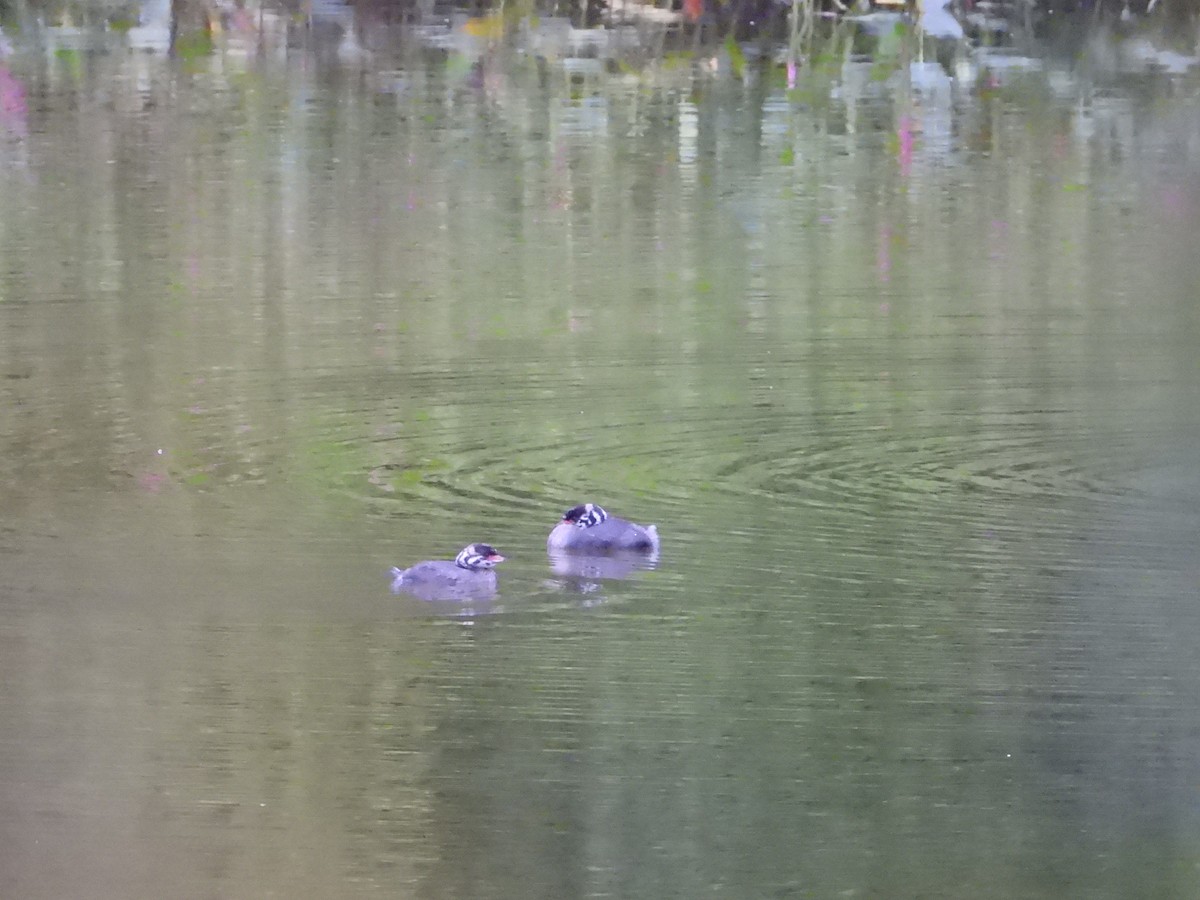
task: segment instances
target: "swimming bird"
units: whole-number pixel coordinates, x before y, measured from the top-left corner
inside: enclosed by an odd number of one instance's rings
[[[647,553],[657,553],[660,545],[656,525],[642,526],[609,514],[600,506],[591,502],[568,509],[559,523],[551,531],[547,541],[548,552],[567,551],[576,553],[603,554],[618,551],[637,551]]]
[[[391,589],[393,593],[407,592],[424,599],[480,599],[496,593],[497,577],[492,567],[506,559],[496,549],[485,543],[473,543],[462,549],[453,561],[445,560],[423,561],[403,570],[393,566],[390,571],[392,582]]]

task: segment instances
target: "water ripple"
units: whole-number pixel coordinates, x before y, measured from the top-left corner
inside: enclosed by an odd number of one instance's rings
[[[511,518],[530,513],[544,514],[546,505],[588,498],[594,491],[639,499],[638,505],[668,519],[707,495],[764,504],[773,509],[834,508],[853,517],[872,517],[884,510],[928,510],[931,500],[958,500],[959,516],[986,503],[1036,498],[1041,502],[1114,499],[1129,492],[1117,472],[1092,469],[1074,444],[1057,441],[1034,422],[1001,422],[971,431],[932,426],[902,430],[848,417],[816,432],[810,419],[769,410],[676,411],[667,422],[647,414],[598,426],[536,430],[527,436],[508,432],[496,443],[457,443],[458,427],[452,424],[421,428],[421,453],[412,453],[413,440],[403,433],[369,440],[370,453],[377,462],[365,471],[345,472],[344,489],[383,513],[414,505],[449,516],[468,515],[484,507]]]

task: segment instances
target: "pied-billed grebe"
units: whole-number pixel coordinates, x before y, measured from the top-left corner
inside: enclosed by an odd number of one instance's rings
[[[563,551],[583,553],[600,554],[616,551],[637,551],[656,554],[660,546],[656,525],[642,526],[609,514],[597,504],[589,503],[571,508],[564,513],[561,521],[550,533],[547,543],[548,552]]]
[[[408,592],[422,598],[475,599],[495,592],[498,579],[492,567],[506,559],[490,545],[483,543],[474,543],[461,550],[454,561],[443,560],[423,561],[403,570],[395,567],[391,569],[393,593]]]

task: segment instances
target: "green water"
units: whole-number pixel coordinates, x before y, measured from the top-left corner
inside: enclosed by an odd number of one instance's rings
[[[28,88],[26,134],[0,132],[0,889],[3,897],[1195,897],[1200,853],[1199,471],[1200,347],[1196,109],[1186,90],[1131,82],[1055,95],[1042,77],[915,107],[911,156],[898,138],[891,94],[799,102],[771,83],[669,73],[637,84],[617,74],[582,99],[518,59],[468,66],[412,59],[387,77],[299,63],[176,71],[158,58],[113,55],[80,70],[54,59],[12,63]],[[586,499],[661,530],[659,565],[612,580],[553,572],[543,542],[563,510]],[[389,594],[387,567],[453,554],[478,539],[506,554],[495,601],[465,610]]]

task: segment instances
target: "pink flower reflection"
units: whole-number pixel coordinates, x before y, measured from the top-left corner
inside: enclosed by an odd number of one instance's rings
[[[898,148],[898,158],[901,175],[906,177],[910,174],[913,160],[914,141],[911,117],[907,115],[901,115],[897,126]]]
[[[22,82],[13,75],[6,65],[0,64],[0,124],[17,135],[23,137],[27,134],[27,111],[26,92]]]

